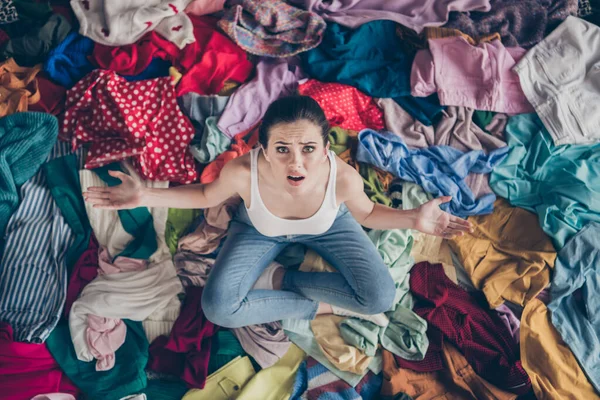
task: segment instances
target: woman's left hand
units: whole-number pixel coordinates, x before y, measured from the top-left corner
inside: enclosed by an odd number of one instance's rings
[[[432,200],[423,204],[417,208],[417,217],[414,228],[424,233],[447,238],[451,238],[455,236],[461,236],[466,232],[472,232],[473,228],[471,223],[461,218],[452,215],[440,209],[440,205],[451,200],[451,196],[444,196]]]

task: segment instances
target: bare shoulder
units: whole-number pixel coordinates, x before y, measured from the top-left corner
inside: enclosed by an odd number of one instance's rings
[[[336,197],[339,203],[347,201],[364,191],[364,186],[362,178],[356,169],[336,156],[337,171],[336,178]]]

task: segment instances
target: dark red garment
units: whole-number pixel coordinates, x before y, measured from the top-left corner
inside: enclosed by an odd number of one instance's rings
[[[130,45],[115,47],[96,44],[90,60],[101,68],[114,71],[122,75],[136,75],[145,70],[153,58],[160,58],[171,62],[183,75],[177,87],[177,97],[191,91],[202,95],[215,94],[221,90],[225,82],[229,79],[239,82],[245,82],[253,70],[253,66],[242,49],[226,36],[218,31],[216,23],[218,19],[205,16],[201,17],[188,15],[194,26],[194,34],[196,41],[181,49],[169,41],[154,32],[149,33],[136,43]]]
[[[187,384],[189,388],[204,388],[208,370],[212,337],[217,332],[218,327],[207,320],[204,315],[201,306],[202,288],[191,286],[186,289],[186,298],[180,314],[175,323],[169,337],[161,336],[154,340],[149,349],[150,360],[149,358],[148,368],[157,372],[179,375]]]
[[[67,288],[67,292],[64,310],[64,317],[68,320],[70,310],[73,304],[77,299],[85,286],[95,279],[97,275],[99,266],[98,256],[99,252],[99,245],[92,231],[88,248],[80,257],[73,269]]]
[[[4,47],[4,46],[10,39],[10,38],[6,32],[4,30],[0,29],[0,47]]]
[[[410,288],[417,301],[413,311],[428,322],[429,338],[437,341],[441,349],[441,340],[447,340],[460,350],[477,374],[502,389],[518,394],[523,394],[531,391],[531,382],[520,361],[519,347],[508,329],[502,322],[496,313],[480,306],[474,297],[451,281],[446,275],[441,264],[431,264],[427,262],[420,262],[413,267],[410,274]]]
[[[28,400],[39,394],[62,392],[78,396],[79,391],[62,371],[48,350],[46,344],[37,344],[14,342],[12,327],[6,323],[0,322],[0,400]]]

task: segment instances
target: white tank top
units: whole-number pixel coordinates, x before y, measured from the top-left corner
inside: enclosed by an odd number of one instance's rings
[[[248,216],[254,227],[262,234],[269,237],[289,235],[299,235],[303,234],[316,235],[324,233],[331,227],[337,215],[339,207],[336,203],[336,175],[337,169],[335,153],[329,151],[328,156],[330,164],[330,171],[328,183],[324,199],[319,209],[315,214],[308,218],[295,220],[285,219],[275,216],[268,210],[263,202],[259,191],[258,180],[258,158],[261,148],[259,147],[250,151],[251,159],[251,207],[246,209]]]

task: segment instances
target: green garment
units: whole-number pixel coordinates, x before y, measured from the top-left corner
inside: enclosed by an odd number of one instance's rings
[[[181,400],[185,393],[189,390],[186,384],[182,381],[169,381],[161,379],[156,379],[152,380],[148,380],[148,384],[145,390],[143,391],[146,395],[147,400]]]
[[[58,120],[50,114],[33,112],[23,112],[0,118],[0,256],[3,251],[4,242],[3,238],[8,221],[20,202],[19,195],[20,186],[35,175],[48,156],[56,140],[58,133]]]
[[[486,128],[491,122],[493,118],[496,113],[491,111],[487,111],[477,110],[473,112],[473,122],[478,126],[484,131],[487,132]]]
[[[385,192],[386,192],[378,178],[377,173],[372,165],[360,163],[356,163],[358,166],[358,170],[363,179],[364,185],[364,190],[367,195],[373,202],[382,204],[387,206],[391,206],[392,202]],[[347,130],[338,127],[334,127],[330,131],[328,138],[330,144],[330,148],[334,153],[347,162],[351,159],[351,166],[355,163],[349,154],[342,154],[350,149],[350,153],[357,143],[357,138],[349,135]]]
[[[115,364],[112,369],[105,371],[96,371],[96,361],[86,362],[78,360],[73,346],[67,321],[61,321],[52,332],[46,341],[46,345],[61,369],[68,377],[86,396],[87,400],[118,400],[126,396],[143,392],[147,383],[145,368],[148,361],[148,342],[141,323],[128,320],[122,320],[128,326],[125,342],[115,353]]]
[[[550,135],[536,114],[522,114],[510,118],[506,127],[505,133],[510,150],[507,156],[494,169],[490,176],[490,186],[497,195],[508,199],[511,205],[537,213],[539,222],[542,228],[552,239],[557,250],[562,249],[567,241],[591,221],[600,222],[600,142],[583,145],[567,145],[555,146]]]
[[[245,356],[246,354],[239,341],[231,331],[227,330],[219,330],[212,340],[211,347],[211,352],[209,361],[208,372],[209,375],[218,370],[239,356]]]
[[[372,357],[376,355],[377,348],[379,341],[379,333],[383,328],[369,321],[362,321],[358,319],[353,318],[342,321],[340,325],[340,333],[342,338],[348,343],[363,351],[368,356]]]
[[[200,144],[191,146],[190,149],[194,157],[201,163],[210,163],[219,155],[229,148],[232,140],[229,138],[220,131],[217,125],[219,117],[217,116],[211,116],[206,119],[203,133]]]
[[[83,253],[87,250],[92,230],[87,216],[83,199],[79,175],[77,155],[73,154],[67,156],[56,158],[43,165],[46,177],[47,184],[53,198],[60,210],[66,222],[72,230],[73,236],[73,241],[66,255],[66,264],[69,277],[75,264]]]
[[[152,254],[157,250],[156,232],[154,228],[153,218],[147,207],[139,207],[134,209],[118,211],[119,217],[126,232],[133,236],[134,238],[121,253],[113,258],[120,256],[138,259],[149,259]],[[108,170],[116,170],[124,172],[119,163],[114,163],[92,170],[109,186],[115,186],[121,183],[120,179],[115,178],[108,174]]]
[[[14,58],[18,65],[30,67],[44,62],[50,51],[61,43],[71,31],[71,25],[65,17],[59,14],[54,14],[39,28],[32,28],[23,36],[11,38],[7,43],[3,53],[6,58]],[[20,24],[23,22],[18,22],[15,24]]]
[[[168,211],[168,215],[165,232],[165,240],[169,248],[172,255],[174,255],[177,251],[179,239],[189,232],[190,227],[199,216],[202,215],[202,210],[198,209],[178,209],[170,208]]]

